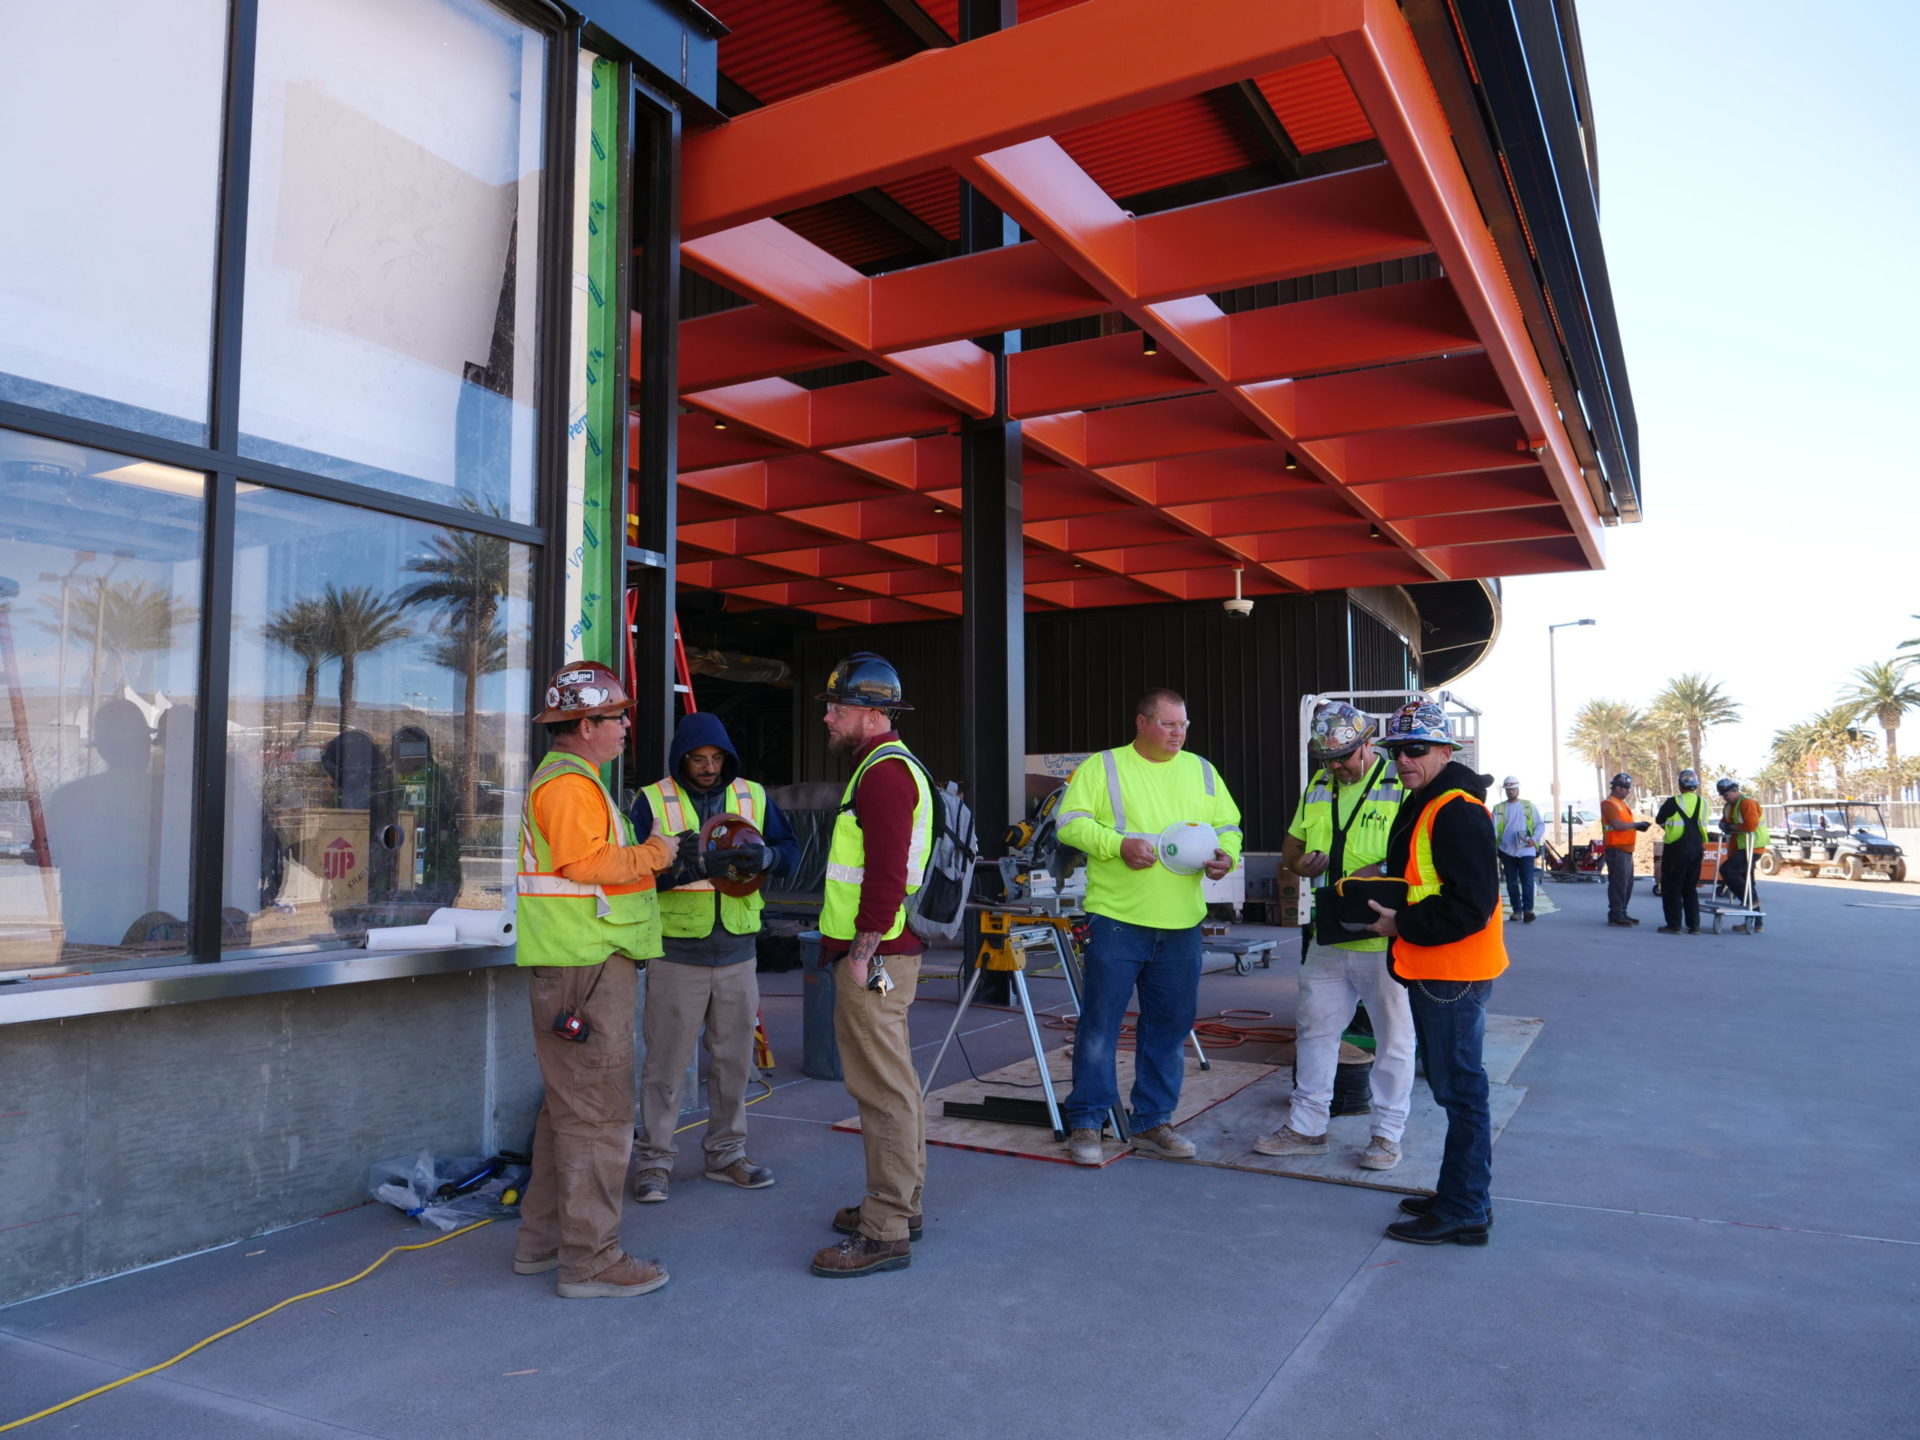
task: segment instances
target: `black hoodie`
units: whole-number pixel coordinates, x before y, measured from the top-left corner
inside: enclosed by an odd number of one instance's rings
[[[1484,803],[1493,777],[1478,774],[1456,760],[1448,763],[1427,786],[1405,798],[1390,829],[1386,867],[1388,875],[1406,874],[1415,823],[1429,802],[1450,789],[1465,790],[1479,803],[1453,802],[1443,807],[1435,818],[1431,849],[1442,890],[1397,912],[1396,929],[1410,944],[1429,947],[1457,942],[1485,928],[1501,902],[1497,848],[1491,817]]]

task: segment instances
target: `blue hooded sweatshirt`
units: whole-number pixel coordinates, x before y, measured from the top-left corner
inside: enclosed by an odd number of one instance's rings
[[[670,750],[670,773],[702,823],[733,808],[727,788],[740,773],[738,754],[720,717],[705,711],[683,715],[677,726]],[[712,934],[704,938],[666,937],[663,959],[693,964],[726,965],[755,957],[754,936],[732,936],[718,921],[719,891],[712,892],[716,913]],[[770,798],[762,818],[762,837],[776,857],[769,876],[794,870],[800,862],[800,846],[790,824]],[[695,787],[683,762],[691,751],[710,745],[721,749],[726,756],[718,785],[708,790]],[[650,834],[655,822],[644,794],[636,796],[629,814],[639,834]],[[662,889],[672,889],[695,878],[677,864],[659,875],[655,883]]]

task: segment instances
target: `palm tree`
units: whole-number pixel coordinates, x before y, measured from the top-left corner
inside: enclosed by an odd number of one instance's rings
[[[104,575],[87,577],[76,586],[71,601],[71,613],[64,626],[49,619],[37,622],[48,633],[86,637],[91,646],[89,714],[97,705],[100,692],[116,690],[129,683],[129,662],[137,656],[171,649],[175,630],[198,619],[197,607],[180,602],[168,586],[141,580],[114,580]],[[115,662],[112,681],[106,680],[109,657]]]
[[[1888,766],[1890,770],[1898,765],[1897,734],[1906,710],[1920,708],[1920,687],[1903,678],[1907,665],[1886,661],[1859,666],[1852,672],[1853,686],[1840,694],[1840,705],[1850,707],[1855,719],[1875,719],[1885,734]]]
[[[1854,711],[1846,705],[1837,705],[1813,718],[1808,724],[1809,758],[1832,765],[1834,773],[1836,794],[1844,799],[1847,792],[1847,766],[1873,741],[1856,725]]]
[[[301,699],[301,719],[299,743],[306,744],[316,703],[320,668],[334,653],[330,632],[330,618],[324,602],[310,598],[288,603],[261,630],[264,638],[293,652],[302,662],[304,671]]]
[[[1683,725],[1688,736],[1691,767],[1704,774],[1703,735],[1706,729],[1731,722],[1738,718],[1741,706],[1723,693],[1719,684],[1696,671],[1672,679],[1655,699],[1655,707],[1671,715]]]
[[[1605,778],[1628,762],[1636,744],[1636,732],[1643,723],[1639,712],[1625,703],[1600,699],[1587,701],[1575,714],[1567,738],[1570,747],[1594,764],[1596,772],[1596,794],[1607,794]]]
[[[339,729],[342,734],[352,726],[358,657],[410,637],[412,631],[401,623],[401,606],[390,597],[379,596],[369,585],[339,589],[329,582],[319,602],[324,611],[330,653],[340,661],[339,690]]]
[[[1896,659],[1900,660],[1902,667],[1920,664],[1920,634],[1900,643],[1896,648]],[[1920,621],[1920,614],[1914,614],[1910,618]]]
[[[1642,729],[1647,744],[1656,762],[1661,785],[1666,793],[1671,793],[1678,788],[1678,773],[1681,768],[1680,749],[1682,741],[1687,738],[1684,719],[1663,703],[1657,702],[1644,713]]]
[[[510,543],[503,538],[466,531],[445,530],[430,539],[428,552],[409,562],[406,569],[422,577],[399,592],[404,607],[435,606],[441,613],[436,626],[444,637],[431,654],[435,663],[460,672],[464,679],[463,742],[461,758],[463,814],[470,816],[478,812],[478,687],[481,675],[505,668],[506,637],[498,622],[500,607],[508,596],[512,569]]]

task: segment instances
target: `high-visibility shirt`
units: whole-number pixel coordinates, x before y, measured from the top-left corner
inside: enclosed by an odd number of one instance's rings
[[[1692,837],[1703,847],[1708,837],[1704,797],[1696,793],[1684,791],[1671,797],[1674,812],[1664,824],[1662,834],[1663,844],[1670,846],[1678,844],[1692,832]]]
[[[1509,963],[1504,944],[1504,910],[1495,902],[1487,926],[1454,942],[1431,946],[1414,945],[1401,935],[1393,940],[1393,970],[1406,980],[1428,979],[1462,981],[1489,980],[1504,972]],[[1434,859],[1432,843],[1434,821],[1442,806],[1462,800],[1475,804],[1475,797],[1467,790],[1447,790],[1426,804],[1415,823],[1404,877],[1408,883],[1408,908],[1442,890],[1442,881]]]
[[[1770,844],[1770,831],[1761,818],[1761,807],[1757,801],[1743,797],[1727,802],[1723,816],[1723,822],[1730,834],[1733,847],[1738,850],[1766,849]]]
[[[637,844],[631,823],[622,815],[593,767],[567,751],[552,751],[533,775],[521,826],[517,900],[516,964],[524,966],[576,966],[602,963],[612,953],[645,960],[662,954],[660,921],[652,875],[669,861],[671,852],[656,838]]]
[[[1219,848],[1238,861],[1243,842],[1240,811],[1212,764],[1185,750],[1164,762],[1149,761],[1130,745],[1094,754],[1074,770],[1061,804],[1058,833],[1063,842],[1086,853],[1088,860],[1086,911],[1135,925],[1179,930],[1197,925],[1206,914],[1199,873],[1183,876],[1157,863],[1144,870],[1132,870],[1119,858],[1123,840],[1134,837],[1156,843],[1167,827],[1194,822],[1214,829]]]
[[[664,935],[671,938],[704,938],[711,935],[715,921],[715,887],[711,879],[686,882],[658,893]],[[658,834],[674,843],[681,834],[699,831],[703,825],[697,808],[671,776],[643,788]],[[764,901],[759,890],[743,897],[720,894],[717,908],[723,929],[733,935],[750,935],[759,932]],[[757,783],[738,777],[727,786],[731,811],[759,830],[764,828],[766,808],[764,789]]]
[[[1341,783],[1326,770],[1315,771],[1287,833],[1300,841],[1306,851],[1331,854],[1336,826],[1346,826],[1340,875],[1324,874],[1311,883],[1321,898],[1330,895],[1332,882],[1385,860],[1391,824],[1406,794],[1390,766],[1378,761],[1370,774],[1351,784]],[[1386,937],[1364,936],[1336,947],[1357,951],[1385,951],[1389,943]]]
[[[862,889],[866,879],[866,853],[864,833],[854,808],[855,794],[865,773],[883,760],[901,760],[914,779],[916,796],[907,853],[905,897],[881,937],[882,944],[899,936],[907,929],[907,900],[919,890],[933,846],[933,794],[925,774],[906,746],[894,740],[875,746],[860,760],[844,791],[830,839],[820,925],[822,936],[845,941],[856,937]]]

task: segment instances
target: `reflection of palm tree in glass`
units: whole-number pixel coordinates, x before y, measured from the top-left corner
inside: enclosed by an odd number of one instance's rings
[[[197,620],[197,608],[181,603],[165,585],[139,580],[116,581],[104,575],[86,578],[76,586],[71,603],[71,630],[90,637],[93,651],[90,670],[89,714],[96,708],[102,690],[114,691],[130,683],[130,661],[141,655],[171,650],[176,630]],[[40,626],[53,634],[61,627],[43,620]],[[110,684],[106,665],[109,657],[115,662]]]
[[[339,691],[339,729],[342,734],[352,727],[358,657],[409,637],[413,632],[401,623],[401,606],[391,598],[378,595],[370,586],[356,586],[339,589],[329,582],[320,601],[326,616],[330,653],[340,660]]]
[[[304,599],[287,604],[262,628],[263,637],[290,650],[302,661],[304,669],[301,699],[301,717],[299,743],[306,744],[316,703],[320,668],[333,654],[330,619],[325,603],[316,599]]]
[[[437,627],[442,637],[429,653],[434,663],[464,676],[463,741],[459,762],[463,814],[473,816],[478,810],[479,749],[477,695],[480,676],[506,668],[507,637],[499,623],[500,604],[507,597],[510,568],[509,542],[502,538],[461,531],[444,531],[431,538],[428,553],[408,562],[407,569],[423,577],[400,591],[400,602],[405,607],[434,606],[442,612]]]

